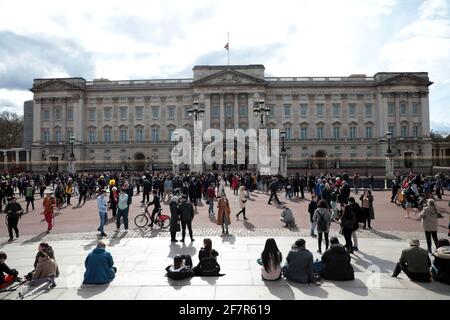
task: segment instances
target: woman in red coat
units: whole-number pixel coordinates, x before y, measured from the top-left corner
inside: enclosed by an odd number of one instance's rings
[[[43,207],[44,211],[43,213],[48,226],[47,234],[48,233],[52,230],[53,225],[54,213],[53,209],[56,203],[55,199],[51,196],[51,193],[47,193],[47,194],[43,201]]]
[[[234,175],[231,182],[231,187],[233,191],[234,195],[237,195],[238,191],[239,181],[237,176],[235,175]]]

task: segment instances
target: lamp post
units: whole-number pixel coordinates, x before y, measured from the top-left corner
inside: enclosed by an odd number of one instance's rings
[[[256,117],[260,117],[260,127],[263,128],[264,128],[266,117],[268,117],[270,114],[270,107],[265,106],[264,100],[261,97],[258,102],[258,105],[254,107],[253,112],[254,110],[254,116]]]
[[[264,129],[266,124],[266,119],[270,114],[270,107],[265,106],[264,99],[260,98],[257,105],[255,106],[253,110],[254,112],[254,116],[260,118],[260,129]],[[265,145],[259,145],[260,151],[264,154],[268,150],[264,150],[268,147]],[[258,160],[258,164],[257,167],[261,166]],[[270,139],[270,135],[269,137],[268,141]]]
[[[196,135],[195,124],[197,123],[198,119],[203,117],[206,110],[199,108],[199,103],[197,99],[195,99],[192,108],[188,110],[188,116],[194,120],[194,130],[193,132],[195,137],[195,133]],[[195,164],[195,151],[192,155],[192,160],[190,167],[190,171],[193,172],[199,172],[203,171],[203,167],[202,163],[199,164]],[[194,145],[195,143],[195,139],[193,136],[194,140]],[[195,144],[193,150],[195,150]]]
[[[287,152],[285,146],[286,131],[284,129],[280,131],[281,140],[282,144],[280,155],[281,155],[281,162],[280,164],[281,168],[280,172],[283,177],[286,177],[287,175]]]
[[[71,134],[69,138],[69,142],[71,146],[71,153],[69,157],[69,169],[68,171],[72,173],[75,173],[74,163],[75,159],[75,154],[74,156],[73,148],[75,140],[75,138],[73,134]]]
[[[385,157],[386,160],[385,167],[386,174],[385,179],[385,189],[387,189],[388,185],[387,181],[394,178],[394,163],[393,161],[394,155],[391,149],[391,143],[392,135],[393,135],[391,131],[387,131],[385,135],[388,141],[388,148]]]

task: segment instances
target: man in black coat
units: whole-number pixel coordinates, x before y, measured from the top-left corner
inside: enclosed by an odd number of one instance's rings
[[[191,203],[187,202],[187,197],[183,196],[180,204],[178,208],[178,212],[179,214],[182,226],[182,238],[181,242],[185,242],[186,226],[188,227],[188,228],[191,241],[194,241],[192,229],[192,221],[194,217],[194,211],[193,207]]]
[[[330,240],[331,245],[329,249],[325,251],[321,259],[323,264],[323,268],[321,273],[322,277],[328,280],[346,281],[350,280],[354,280],[354,272],[353,268],[350,263],[351,259],[350,255],[345,248],[341,245],[336,237],[332,237]]]
[[[348,203],[348,199],[350,196],[350,188],[347,182],[344,181],[342,186],[340,189],[340,195],[339,202],[340,202],[342,207]]]
[[[275,199],[279,205],[281,203],[277,196],[277,192],[279,187],[278,182],[275,180],[273,180],[269,187],[271,192],[271,194],[268,203],[270,206],[272,199],[272,198],[276,198]]]
[[[154,205],[154,208],[151,215],[151,221],[149,225],[152,229],[154,221],[154,219],[156,214],[159,210],[161,208],[160,199],[158,195],[158,192],[155,188],[153,191],[153,200],[146,205],[149,206]]]
[[[179,230],[178,219],[179,221],[178,203],[179,201],[178,196],[175,195],[174,194],[170,200],[169,205],[171,215],[170,226],[171,242],[178,242],[178,240],[176,240],[176,233],[181,230]]]
[[[356,218],[354,213],[350,205],[346,205],[344,209],[344,212],[341,218],[340,223],[344,237],[346,242],[345,246],[349,253],[353,254],[352,234],[354,229]]]
[[[141,203],[145,203],[145,201],[149,202],[150,193],[152,188],[152,185],[150,181],[146,178],[144,178],[143,183],[143,197]]]

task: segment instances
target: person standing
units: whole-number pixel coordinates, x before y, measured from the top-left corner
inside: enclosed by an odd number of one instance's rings
[[[151,183],[148,179],[148,178],[144,176],[142,177],[143,181],[143,197],[141,203],[149,202],[150,194],[152,188],[152,184]]]
[[[88,187],[84,180],[82,180],[79,186],[79,193],[80,193],[79,197],[78,206],[80,206],[83,199],[83,206],[86,202],[86,198],[88,190]]]
[[[207,189],[207,201],[209,205],[208,211],[210,218],[213,218],[215,214],[214,211],[214,199],[218,198],[217,197],[215,193],[215,184],[213,183],[211,183],[209,187]]]
[[[45,197],[43,201],[44,217],[48,225],[47,232],[48,233],[52,230],[53,226],[54,216],[54,208],[56,204],[55,200],[52,196],[51,192],[48,192]]]
[[[173,187],[172,179],[169,177],[167,177],[164,183],[164,189],[163,202],[166,202],[166,194],[167,196],[167,201],[169,201],[170,200],[172,195]]]
[[[17,238],[19,238],[19,235],[18,222],[21,217],[22,213],[23,215],[23,210],[21,206],[17,201],[16,197],[12,195],[11,200],[11,202],[7,204],[5,208],[5,212],[7,215],[6,219],[7,219],[9,237],[9,241],[13,241],[13,230],[15,231],[16,237]]]
[[[121,217],[122,218],[125,230],[128,230],[128,209],[129,211],[128,204],[128,195],[125,191],[124,187],[122,187],[119,194],[118,198],[117,209],[116,224],[117,230],[120,230],[121,221]]]
[[[246,217],[246,204],[247,200],[245,192],[245,187],[243,186],[242,185],[239,189],[238,196],[239,206],[241,210],[236,214],[236,218],[239,219],[239,216],[242,212],[244,219],[244,220],[248,220]]]
[[[32,206],[32,210],[34,210],[35,209],[34,204],[34,199],[35,189],[33,184],[31,182],[27,187],[25,191],[25,197],[27,205],[26,206],[26,213],[27,211],[28,213],[30,202]]]
[[[344,210],[343,215],[342,215],[340,224],[342,229],[342,234],[344,235],[345,241],[345,246],[348,252],[352,254],[353,252],[352,235],[356,218],[352,209],[350,205],[345,205]]]
[[[153,191],[153,200],[146,205],[149,206],[153,205],[154,207],[154,208],[151,215],[151,221],[149,225],[150,229],[151,227],[152,229],[155,217],[155,216],[161,208],[160,199],[158,195],[158,191],[159,190],[155,189]]]
[[[363,229],[366,229],[366,222],[369,229],[372,229],[371,224],[371,220],[374,219],[374,214],[373,203],[374,199],[370,190],[365,190],[363,194],[360,198],[361,202],[361,207],[363,211]]]
[[[98,229],[101,233],[100,235],[104,237],[108,236],[105,234],[104,230],[104,225],[106,224],[107,220],[107,203],[106,198],[107,194],[106,190],[102,190],[101,189],[100,194],[97,198],[97,204],[99,215],[100,221],[100,225]]]
[[[438,242],[437,232],[438,226],[438,219],[443,217],[438,211],[435,205],[435,201],[432,199],[428,199],[428,206],[422,210],[419,214],[420,219],[421,219],[426,238],[428,251],[430,253],[432,253],[432,247],[431,238],[433,238],[434,243],[437,248]]]
[[[352,237],[353,251],[357,251],[359,250],[358,245],[357,232],[356,232],[359,228],[360,227],[359,223],[364,221],[364,214],[361,208],[358,203],[356,203],[355,199],[351,196],[348,200],[349,206],[350,206],[355,217],[354,224],[353,232],[352,233]]]
[[[271,192],[268,203],[270,205],[273,197],[277,202],[277,204],[279,204],[281,203],[277,196],[277,192],[279,187],[278,184],[279,183],[275,180],[273,180],[269,187],[269,188]]]
[[[318,253],[322,254],[322,237],[324,233],[325,239],[325,245],[327,250],[329,246],[329,238],[328,238],[331,221],[331,214],[329,209],[325,200],[320,200],[318,203],[317,208],[314,213],[313,217],[313,221],[317,224],[318,240]]]
[[[71,205],[70,200],[73,193],[73,188],[72,183],[73,182],[69,181],[66,186],[65,191],[66,198],[67,202],[67,206]]]
[[[221,225],[222,227],[222,234],[226,234],[227,235],[229,234],[228,227],[231,223],[231,221],[230,217],[231,211],[228,200],[224,194],[219,200],[218,203],[218,210],[217,225]],[[245,213],[244,216],[245,218]]]
[[[187,197],[183,195],[181,203],[178,208],[181,222],[182,226],[182,238],[181,242],[185,242],[186,226],[187,226],[189,231],[190,239],[191,237],[191,242],[194,241],[192,229],[192,221],[194,217],[194,211],[193,207],[191,203],[187,202]]]
[[[171,242],[178,242],[178,240],[176,240],[176,233],[181,230],[180,229],[179,220],[178,204],[179,200],[178,196],[174,195],[171,199],[169,203],[169,206],[171,215],[170,226]]]
[[[311,225],[310,230],[310,236],[312,237],[316,237],[315,232],[314,234],[315,227],[315,223],[313,218],[315,210],[317,209],[317,196],[313,195],[311,200],[308,206],[308,211],[310,215],[310,221]]]
[[[117,187],[116,189],[115,185],[110,185],[109,201],[111,210],[112,212],[112,217],[115,218],[116,218],[117,212],[118,196]]]

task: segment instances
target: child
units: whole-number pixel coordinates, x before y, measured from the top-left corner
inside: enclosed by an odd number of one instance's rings
[[[13,269],[10,269],[5,263],[7,256],[5,252],[1,251],[0,252],[0,289],[7,287],[9,284],[13,283],[16,279],[18,274],[17,270]]]

